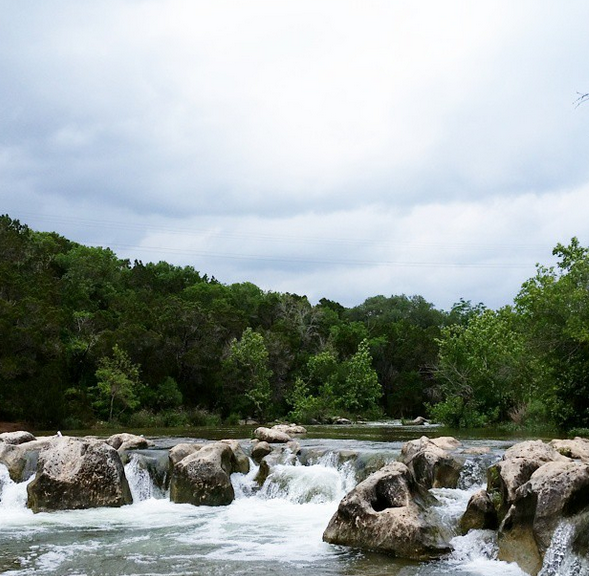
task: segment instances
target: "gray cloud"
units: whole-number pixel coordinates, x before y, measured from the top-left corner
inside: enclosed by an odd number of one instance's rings
[[[576,90],[589,91],[587,67],[589,6],[585,1],[404,2],[376,1],[363,6],[342,0],[272,2],[135,0],[89,3],[61,0],[42,2],[0,0],[0,78],[0,188],[2,210],[41,229],[54,229],[78,241],[114,245],[121,254],[138,259],[163,259],[194,265],[227,281],[251,280],[265,287],[331,297],[351,304],[377,292],[421,293],[444,307],[462,296],[496,305],[509,301],[537,262],[549,258],[551,245],[575,235],[589,243],[589,223],[576,217],[589,181],[589,108],[573,106]]]

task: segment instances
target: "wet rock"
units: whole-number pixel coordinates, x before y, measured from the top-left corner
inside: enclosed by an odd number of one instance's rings
[[[193,454],[199,450],[204,446],[203,444],[193,443],[180,443],[172,447],[169,451],[169,457],[172,467],[180,461],[190,455]]]
[[[251,455],[253,460],[258,463],[266,456],[272,452],[272,449],[268,443],[264,441],[258,441],[252,449]]]
[[[425,435],[419,439],[407,442],[402,448],[401,461],[408,466],[416,481],[425,490],[442,487],[456,488],[465,459],[458,455],[452,455],[438,446]],[[444,444],[449,444],[448,440],[444,440]]]
[[[248,457],[247,457],[238,441],[233,439],[226,439],[220,441],[225,444],[226,444],[231,448],[233,455],[233,460],[231,466],[232,472],[238,472],[243,474],[247,474],[250,469],[250,462]]]
[[[0,442],[13,445],[18,445],[36,440],[36,437],[29,432],[25,431],[16,431],[12,432],[7,432],[0,434]]]
[[[460,529],[462,534],[465,534],[471,530],[476,529],[485,529],[496,530],[498,527],[498,520],[497,513],[488,493],[483,489],[472,495],[469,501],[465,512],[460,521]]]
[[[173,468],[170,486],[170,500],[179,503],[190,503],[194,505],[220,506],[229,504],[233,501],[235,494],[230,479],[230,475],[233,471],[233,465],[235,457],[231,448],[228,444],[221,442],[216,442],[204,446],[199,450],[179,461]]]
[[[589,511],[589,465],[582,462],[566,459],[546,463],[537,468],[526,483],[517,489],[514,501],[500,527],[498,535],[499,558],[508,561],[515,561],[523,570],[535,576],[541,568],[544,555],[549,546],[556,528],[561,520]]]
[[[307,434],[307,430],[302,426],[294,424],[277,424],[270,429],[280,431],[285,433],[291,436],[296,435],[302,435]]]
[[[286,443],[292,440],[291,436],[282,431],[276,430],[271,429],[266,427],[259,427],[254,431],[254,435],[258,440],[267,442],[268,443]]]
[[[28,497],[27,504],[34,512],[101,507],[116,507],[132,503],[132,498],[119,454],[114,448],[102,441],[91,442],[62,436],[53,440],[40,451],[36,476],[27,488]]]
[[[145,449],[154,444],[142,436],[126,433],[121,433],[110,436],[105,442],[120,452],[136,449]]]
[[[264,459],[260,461],[258,472],[256,473],[255,481],[259,487],[263,486],[263,485],[270,474],[270,466],[267,460]]]
[[[398,557],[416,560],[427,560],[448,552],[450,548],[440,535],[439,529],[430,523],[426,513],[426,493],[421,492],[415,484],[408,467],[398,461],[386,466],[359,484],[340,502],[337,512],[332,518],[323,535],[324,541],[335,544],[344,545],[391,554]]]

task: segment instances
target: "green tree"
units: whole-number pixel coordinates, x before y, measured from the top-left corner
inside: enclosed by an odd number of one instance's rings
[[[125,410],[137,408],[139,404],[137,394],[141,385],[139,377],[139,366],[131,362],[127,353],[115,345],[112,351],[112,357],[103,357],[99,362],[96,374],[97,383],[95,391],[96,397],[95,406],[100,410],[107,413],[109,422],[113,420],[116,408],[118,416]]]
[[[235,338],[230,342],[229,351],[226,363],[234,380],[238,385],[253,412],[254,416],[264,421],[267,415],[270,404],[272,393],[269,379],[272,373],[268,368],[268,352],[265,345],[263,336],[249,327],[244,330],[240,339]]]
[[[555,267],[538,266],[536,275],[524,283],[516,299],[516,308],[524,321],[528,349],[541,365],[543,397],[554,421],[563,428],[580,427],[589,427],[589,249],[581,246],[577,238],[573,238],[568,246],[558,244],[552,252],[559,259]]]

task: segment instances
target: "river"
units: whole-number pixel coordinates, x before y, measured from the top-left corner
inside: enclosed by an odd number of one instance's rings
[[[386,425],[313,430],[301,441],[301,457],[286,453],[274,463],[269,477],[261,490],[254,484],[255,465],[249,475],[231,475],[237,498],[227,507],[201,507],[171,503],[156,481],[158,467],[167,460],[167,448],[188,438],[163,435],[152,436],[156,447],[135,453],[125,468],[135,503],[122,507],[34,514],[26,508],[26,482],[15,484],[9,479],[5,468],[0,464],[0,572],[10,576],[38,575],[101,576],[119,575],[230,576],[248,575],[303,576],[428,576],[441,575],[520,576],[524,573],[515,565],[497,561],[493,532],[476,530],[465,536],[456,536],[456,524],[471,494],[484,484],[484,469],[516,440],[463,437],[464,447],[488,447],[490,452],[482,456],[470,456],[457,490],[441,489],[432,491],[442,504],[434,511],[452,539],[454,551],[445,559],[424,563],[409,562],[323,543],[322,534],[342,497],[372,470],[398,457],[403,442],[427,432],[436,437],[444,432],[433,428],[414,429]],[[564,524],[550,551],[551,561],[541,576],[588,576],[587,564],[569,554]],[[222,437],[240,438],[245,448],[249,443],[249,430],[234,428],[192,432],[200,440]]]

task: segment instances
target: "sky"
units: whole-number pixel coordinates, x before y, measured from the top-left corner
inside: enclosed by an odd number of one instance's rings
[[[461,298],[496,308],[512,302],[523,281],[535,274],[535,264],[553,264],[552,248],[575,237],[589,246],[589,104],[574,105],[579,93],[589,92],[589,2],[576,0],[379,1],[317,0],[103,0],[94,3],[75,0],[0,0],[0,211],[38,230],[53,231],[83,244],[109,247],[123,258],[188,265],[225,283],[251,281],[265,290],[306,294],[313,303],[324,297],[352,307],[375,295],[417,294],[445,310]]]

